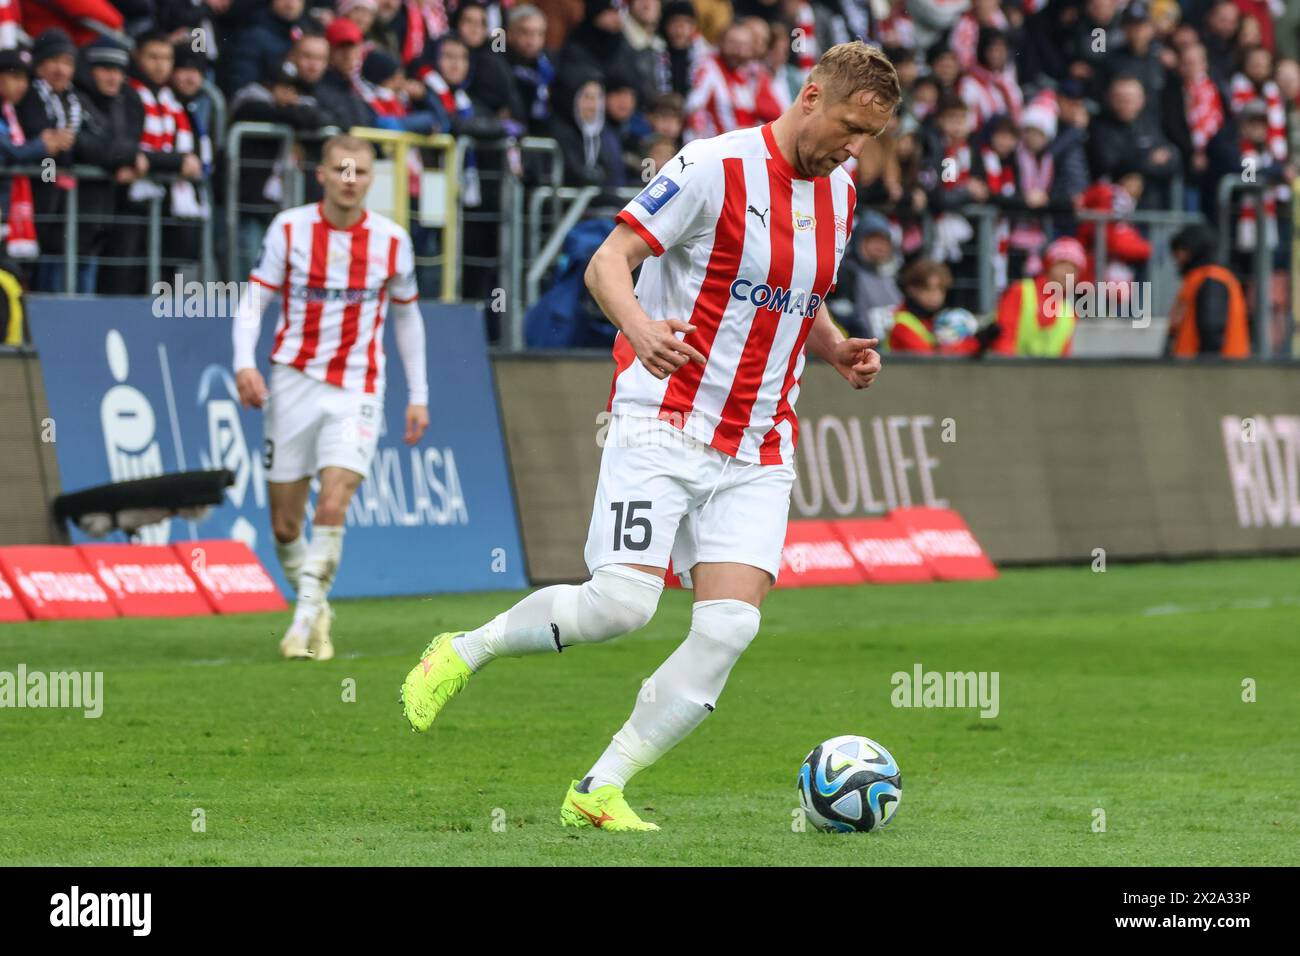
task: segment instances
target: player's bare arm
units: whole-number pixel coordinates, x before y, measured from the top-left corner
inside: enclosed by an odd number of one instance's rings
[[[830,364],[856,389],[869,388],[881,370],[881,357],[874,348],[879,340],[872,338],[846,338],[833,321],[828,308],[823,305],[819,308],[807,341],[808,351]]]
[[[690,361],[705,364],[704,355],[677,337],[677,333],[688,334],[695,330],[688,322],[675,318],[659,321],[651,319],[641,307],[634,293],[632,273],[652,252],[650,246],[627,225],[620,223],[591,258],[584,277],[586,286],[604,313],[629,341],[639,359],[650,373],[661,380]]]

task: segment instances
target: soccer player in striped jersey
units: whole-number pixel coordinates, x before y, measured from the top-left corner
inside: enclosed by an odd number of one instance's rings
[[[631,715],[584,778],[573,781],[560,809],[563,824],[614,831],[657,830],[629,807],[622,793],[628,780],[689,734],[713,710],[731,669],[759,629],[761,604],[779,572],[792,485],[798,424],[794,411],[806,350],[830,364],[856,389],[869,387],[881,367],[874,339],[845,338],[824,304],[851,232],[856,188],[841,166],[886,129],[901,99],[897,73],[882,53],[858,41],[834,46],[823,55],[790,108],[772,123],[690,142],[618,216],[616,228],[589,263],[586,286],[617,328],[608,425],[585,555],[591,578],[582,585],[558,585],[538,590],[479,628],[436,636],[402,685],[403,710],[415,730],[426,730],[448,700],[493,659],[557,651],[600,641],[644,627],[656,609],[669,559],[695,597],[689,634],[640,692]]]
[[[233,329],[235,375],[242,404],[265,409],[264,463],[267,469],[271,521],[281,567],[298,594],[294,618],[279,646],[284,658],[326,660],[334,656],[327,596],[339,564],[347,509],[374,456],[381,428],[386,362],[382,333],[390,312],[409,393],[404,438],[409,445],[418,442],[428,424],[424,326],[417,299],[412,242],[405,228],[365,208],[365,196],[372,182],[374,153],[369,142],[343,134],[325,142],[317,177],[325,193],[321,202],[284,210],[273,219],[241,299]],[[266,304],[276,302],[279,313],[271,355],[270,389],[257,367],[254,353]],[[313,475],[319,482],[310,543],[304,540],[302,529]]]

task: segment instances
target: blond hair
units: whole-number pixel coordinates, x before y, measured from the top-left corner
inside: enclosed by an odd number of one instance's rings
[[[332,136],[323,143],[321,151],[321,161],[325,162],[331,151],[337,149],[352,153],[360,152],[364,153],[368,151],[373,155],[373,147],[371,143],[356,136],[346,133],[340,133]]]
[[[809,74],[807,82],[817,84],[824,93],[828,101],[833,103],[848,100],[861,90],[872,93],[878,101],[896,107],[901,101],[901,85],[894,66],[880,49],[858,40],[833,45],[825,52]]]

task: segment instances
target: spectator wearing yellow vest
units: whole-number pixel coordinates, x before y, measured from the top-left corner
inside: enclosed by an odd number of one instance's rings
[[[1070,354],[1076,320],[1070,294],[1076,277],[1087,265],[1086,251],[1077,239],[1065,237],[1050,243],[1044,255],[1044,272],[1036,278],[1021,280],[1010,285],[1001,299],[996,323],[1002,330],[992,348],[995,354],[1031,357],[1066,357]]]
[[[1215,261],[1217,235],[1208,226],[1194,225],[1182,230],[1171,239],[1172,253],[1184,277],[1182,286],[1171,309],[1166,353],[1175,357],[1190,358],[1209,355],[1232,359],[1247,359],[1251,353],[1249,323],[1245,297],[1241,284],[1234,274]]]

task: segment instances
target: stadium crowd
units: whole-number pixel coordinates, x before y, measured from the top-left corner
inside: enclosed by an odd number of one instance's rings
[[[1247,169],[1270,187],[1264,202],[1239,216],[1233,246],[1245,256],[1261,241],[1277,248],[1278,300],[1289,241],[1289,191],[1300,124],[1300,3],[1275,0],[465,0],[0,0],[0,164],[32,169],[53,158],[52,175],[10,174],[1,195],[5,251],[33,290],[62,289],[68,169],[77,163],[103,171],[79,185],[78,289],[103,293],[144,292],[143,266],[96,267],[99,256],[143,255],[145,210],[160,197],[173,224],[216,215],[194,183],[206,180],[220,209],[223,123],[268,120],[308,133],[328,125],[469,135],[484,147],[467,153],[462,185],[463,205],[490,209],[498,200],[488,170],[534,174],[511,150],[486,148],[527,134],[553,138],[562,150],[566,183],[612,189],[643,184],[685,141],[772,120],[789,104],[823,49],[858,36],[882,46],[899,69],[905,97],[894,127],[854,164],[862,186],[838,317],[855,331],[883,333],[901,301],[925,328],[935,315],[900,285],[899,267],[919,262],[909,278],[949,288],[939,305],[970,305],[976,262],[968,203],[997,208],[995,271],[999,290],[1046,272],[1049,244],[1064,237],[1081,242],[1054,246],[1084,278],[1140,278],[1153,250],[1143,230],[1121,220],[1105,225],[1106,275],[1094,276],[1095,224],[1076,220],[1078,211],[1185,210],[1214,216],[1219,181]],[[250,265],[271,210],[285,195],[276,144],[252,141],[243,147],[238,201],[267,205],[267,215],[240,215],[238,242],[242,267]],[[197,258],[197,231],[170,224],[164,241],[170,255]],[[483,269],[462,287],[467,298],[488,298],[492,273]],[[491,252],[493,228],[466,233],[466,252]]]

